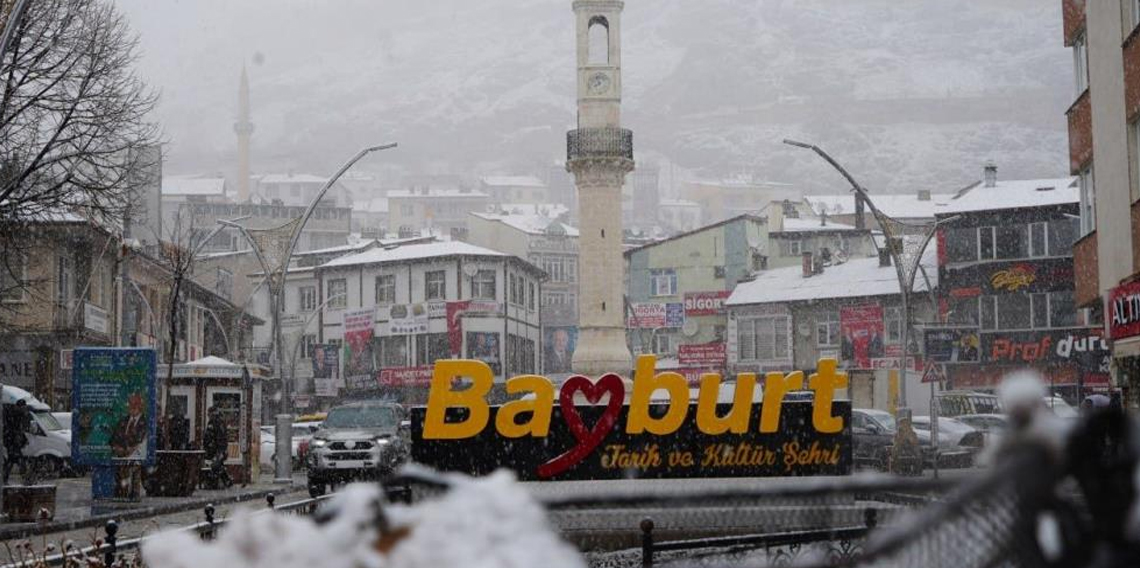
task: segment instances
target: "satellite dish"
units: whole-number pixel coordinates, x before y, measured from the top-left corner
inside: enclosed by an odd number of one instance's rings
[[[682,327],[682,333],[687,337],[691,337],[695,335],[699,332],[700,327],[697,321],[693,320],[687,319]]]
[[[473,278],[477,275],[479,271],[479,267],[473,264],[465,264],[463,268],[463,272],[468,278]]]

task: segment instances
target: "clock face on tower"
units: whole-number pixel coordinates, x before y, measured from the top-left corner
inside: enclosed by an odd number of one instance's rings
[[[588,93],[592,95],[599,95],[604,94],[609,91],[610,85],[610,79],[608,75],[602,72],[594,72],[589,78],[587,85]]]

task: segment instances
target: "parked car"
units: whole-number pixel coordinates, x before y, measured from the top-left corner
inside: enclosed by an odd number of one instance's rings
[[[293,424],[291,457],[293,469],[299,469],[304,462],[304,452],[307,448],[308,442],[320,426],[320,422],[299,422]],[[263,470],[271,470],[275,467],[276,453],[276,429],[274,425],[261,426],[260,463]]]
[[[875,409],[852,409],[853,458],[855,466],[870,466],[885,472],[889,469],[890,455],[897,429],[895,418],[889,411]],[[935,453],[931,441],[929,432],[914,428],[917,439],[918,438],[925,465],[932,465]],[[944,434],[939,436],[945,438]]]
[[[309,453],[305,461],[307,467],[309,493],[315,497],[324,494],[329,486],[360,479],[382,479],[407,460],[410,454],[410,435],[405,410],[399,404],[388,402],[362,401],[331,408],[321,427],[312,438]]]
[[[69,431],[71,430],[72,414],[71,412],[51,412],[52,416],[56,418],[56,419],[65,430]]]
[[[1079,417],[1079,413],[1069,403],[1059,396],[1044,396],[1045,406],[1054,412],[1058,417],[1066,419],[1075,419]]]
[[[41,475],[53,475],[66,474],[73,471],[71,464],[71,431],[63,426],[52,414],[50,407],[24,390],[13,386],[4,386],[0,398],[6,413],[19,400],[25,400],[30,411],[32,420],[31,431],[26,434],[28,443],[23,450],[23,455],[31,460],[33,465]]]
[[[986,393],[967,391],[945,391],[937,394],[934,400],[934,405],[937,410],[937,415],[941,417],[955,417],[963,415],[1000,413],[1002,411],[1000,401],[996,395]]]
[[[1000,414],[972,414],[955,417],[955,419],[985,433],[992,434],[999,434],[1004,432],[1009,426],[1007,416]]]
[[[973,465],[974,457],[984,445],[985,439],[983,432],[953,418],[939,417],[938,426],[939,439],[937,457],[939,467],[969,467]],[[913,416],[912,423],[917,431],[930,432],[930,416]]]

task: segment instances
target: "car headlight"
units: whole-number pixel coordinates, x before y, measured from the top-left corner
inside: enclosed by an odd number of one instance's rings
[[[319,448],[323,447],[327,445],[327,440],[319,439],[311,439],[310,445],[315,448]]]
[[[386,437],[378,437],[375,441],[378,445],[382,446],[386,445],[390,443],[390,439]]]

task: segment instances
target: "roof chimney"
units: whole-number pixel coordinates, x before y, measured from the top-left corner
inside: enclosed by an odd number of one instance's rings
[[[880,267],[891,267],[891,257],[889,249],[883,247],[878,250],[878,254],[879,264]]]
[[[855,194],[855,225],[857,230],[863,230],[866,228],[865,221],[865,205],[863,197],[861,193],[857,192]]]
[[[822,226],[826,226],[827,222],[827,212],[823,211],[820,216],[820,225]]]
[[[988,188],[996,187],[997,179],[997,166],[993,160],[988,160],[984,167],[984,186]]]
[[[808,278],[812,276],[814,272],[813,257],[813,253],[810,251],[802,251],[802,274],[804,278]]]
[[[931,191],[928,189],[919,189],[917,196],[918,201],[931,201]]]

